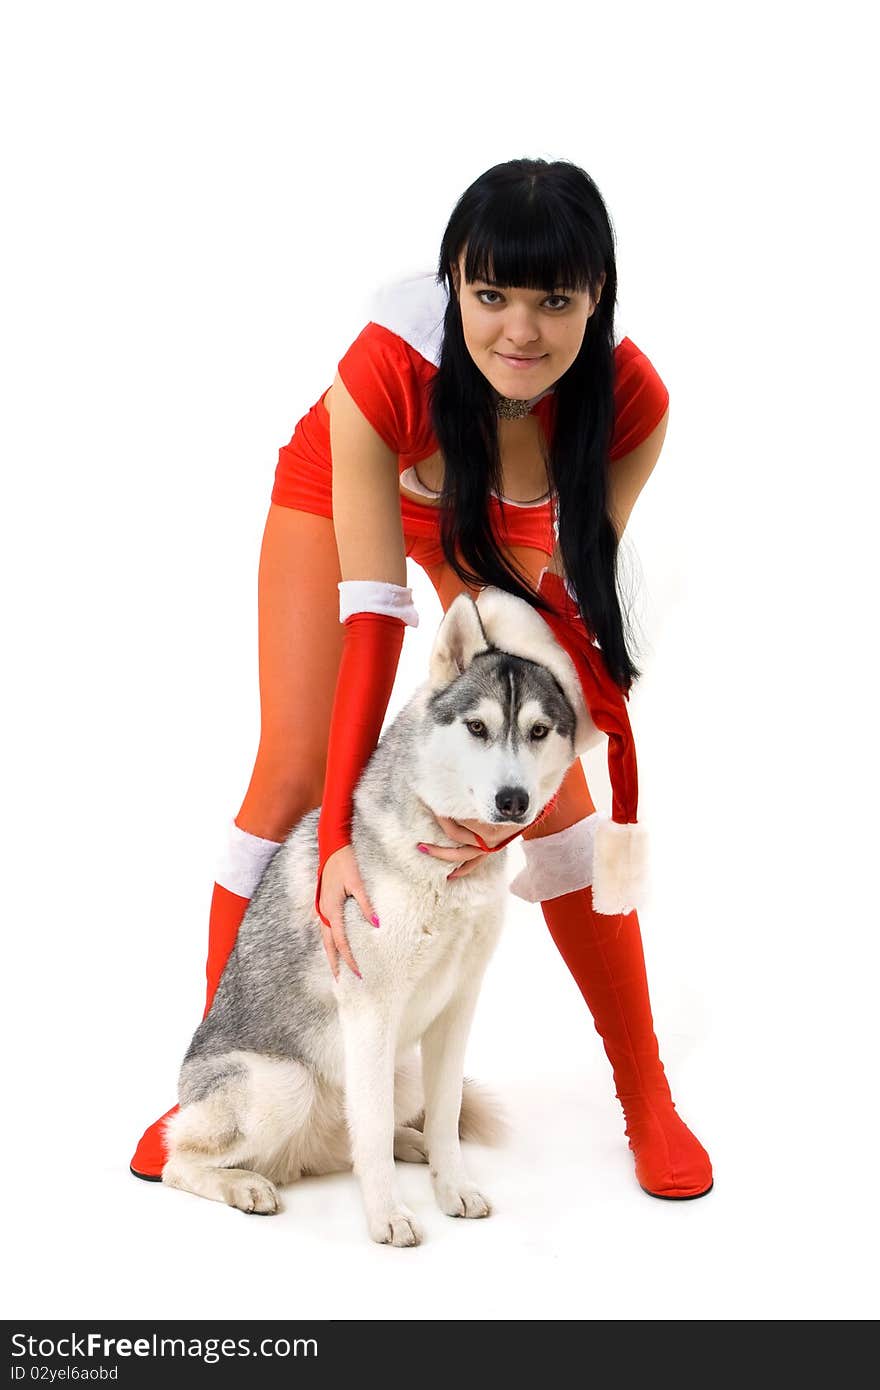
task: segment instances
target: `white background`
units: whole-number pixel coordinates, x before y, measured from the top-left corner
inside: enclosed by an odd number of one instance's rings
[[[863,4],[614,5],[392,4],[7,4],[0,37],[3,120],[3,440],[4,740],[5,1316],[25,1317],[744,1319],[845,1319],[877,1316],[870,1226],[877,1208],[875,809],[877,308],[873,78]],[[310,1180],[287,1191],[285,1213],[265,1222],[128,1175],[139,1133],[174,1101],[178,1064],[201,1014],[210,889],[226,826],[242,800],[257,744],[256,580],[259,546],[278,450],[331,379],[378,283],[432,266],[457,196],[490,165],[522,155],[573,159],[597,180],[617,230],[620,323],[654,363],[672,393],[667,444],[625,535],[646,671],[632,699],[644,820],[653,834],[656,893],[642,921],[658,1035],[680,1112],[712,1152],[717,1187],[697,1203],[654,1202],[637,1187],[606,1060],[588,1014],[535,908],[514,899],[472,1034],[467,1068],[504,1098],[516,1130],[508,1149],[470,1148],[470,1167],[497,1206],[489,1222],[450,1221],[434,1207],[425,1168],[401,1167],[401,1188],[427,1229],[417,1251],[371,1246],[352,1175]],[[441,609],[424,575],[410,568],[422,626],[408,634],[391,713],[421,680]],[[598,804],[608,806],[603,754],[586,766]]]

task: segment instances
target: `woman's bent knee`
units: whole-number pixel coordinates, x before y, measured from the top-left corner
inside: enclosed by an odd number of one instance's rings
[[[323,793],[324,763],[309,776],[295,776],[261,764],[258,759],[242,804],[235,819],[240,828],[260,837],[282,841],[306,813],[320,806]]]

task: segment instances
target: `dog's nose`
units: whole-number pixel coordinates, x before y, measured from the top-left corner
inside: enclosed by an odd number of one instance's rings
[[[502,819],[512,821],[522,819],[529,805],[529,795],[522,787],[503,787],[497,793],[495,799],[496,807]]]

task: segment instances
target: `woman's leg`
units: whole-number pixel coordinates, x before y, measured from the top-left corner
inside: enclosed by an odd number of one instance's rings
[[[213,894],[210,913],[205,1016],[208,1011],[252,893],[270,857],[301,817],[321,803],[333,700],[345,633],[339,621],[339,566],[332,519],[271,504],[265,528],[259,563],[258,590],[259,673],[261,734],[254,768],[241,806],[234,819]],[[159,1180],[166,1156],[162,1124],[176,1105],[146,1130],[129,1165],[136,1176]]]
[[[554,810],[522,836],[527,863],[526,878],[534,889],[521,895],[540,903],[551,936],[590,1010],[610,1062],[640,1185],[651,1195],[677,1199],[703,1196],[713,1184],[710,1156],[676,1113],[660,1056],[653,1024],[638,913],[610,917],[593,912],[591,883],[592,842],[597,816],[579,758],[567,772]],[[436,545],[413,543],[408,552],[429,574],[445,611],[463,589],[477,596],[438,555]],[[512,545],[508,551],[536,589],[549,557],[543,550]]]

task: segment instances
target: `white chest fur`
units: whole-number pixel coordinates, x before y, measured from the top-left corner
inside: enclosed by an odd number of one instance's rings
[[[390,1000],[397,1018],[397,1048],[399,1053],[414,1045],[454,996],[477,973],[481,974],[503,928],[506,886],[500,863],[488,882],[465,877],[440,892],[389,885],[382,894],[383,910],[382,925],[378,930],[367,925],[355,903],[346,904],[346,925],[352,950],[364,980],[339,978],[345,1007],[357,1007],[360,998],[364,1007],[386,1007]]]

